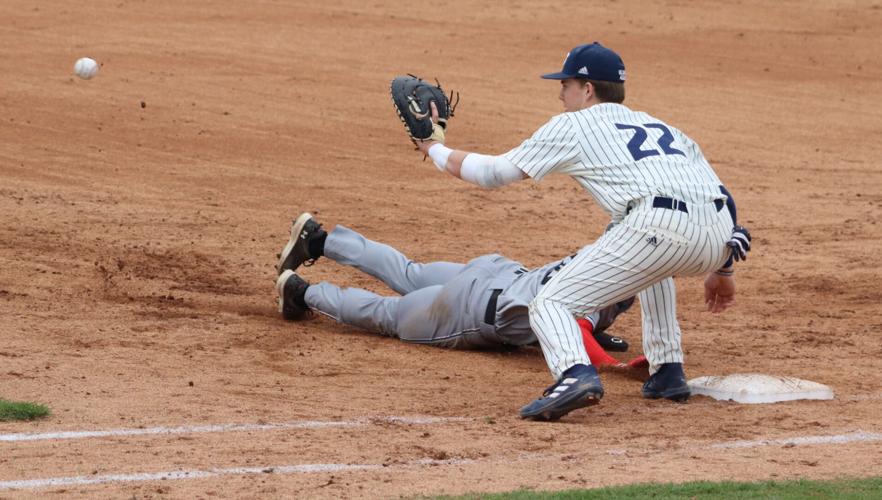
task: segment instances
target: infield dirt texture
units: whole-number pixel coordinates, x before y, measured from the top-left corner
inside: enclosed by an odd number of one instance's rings
[[[226,429],[213,432],[0,441],[0,482],[224,469],[232,471],[203,479],[44,483],[0,490],[1,498],[62,492],[71,497],[366,497],[584,487],[654,481],[782,479],[877,475],[882,468],[882,318],[882,223],[882,71],[879,64],[882,6],[879,1],[745,2],[508,2],[501,6],[456,0],[428,8],[411,2],[190,2],[0,2],[0,215],[0,398],[46,404],[54,414],[45,421],[1,423],[0,434],[312,421],[353,423],[345,426]],[[279,319],[273,289],[275,261],[294,216],[308,209],[329,227],[341,222],[423,260],[458,260],[498,251],[533,267],[569,253],[598,237],[608,220],[576,183],[563,176],[488,192],[441,174],[410,147],[387,93],[392,76],[410,72],[462,91],[462,101],[447,133],[451,146],[502,154],[562,110],[557,85],[537,75],[558,69],[571,46],[597,40],[620,52],[628,68],[627,104],[662,118],[694,138],[738,200],[740,220],[754,233],[755,250],[738,270],[738,306],[721,316],[703,312],[701,279],[677,280],[688,376],[757,372],[810,379],[834,387],[835,401],[747,406],[696,398],[684,405],[642,399],[639,381],[607,373],[603,403],[551,425],[520,421],[516,412],[551,382],[538,348],[507,354],[448,351],[411,345],[342,327],[324,318],[293,324]],[[303,277],[386,291],[372,279],[323,259]],[[97,59],[103,68],[90,82],[73,77],[72,64],[83,55]],[[639,349],[639,312],[621,318],[613,329]],[[235,468],[301,466],[272,473],[235,473]],[[386,417],[443,417],[420,424]]]

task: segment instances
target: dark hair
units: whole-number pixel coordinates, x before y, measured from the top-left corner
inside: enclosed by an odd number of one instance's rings
[[[623,103],[625,96],[625,92],[624,83],[592,80],[588,79],[580,79],[583,86],[586,82],[591,83],[594,87],[594,91],[599,101],[604,102],[619,103]]]

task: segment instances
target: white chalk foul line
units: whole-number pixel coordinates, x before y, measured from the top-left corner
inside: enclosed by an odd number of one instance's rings
[[[858,430],[850,433],[834,435],[800,436],[785,438],[730,441],[717,443],[685,445],[682,449],[691,450],[742,449],[777,445],[787,447],[792,446],[840,444],[855,442],[871,442],[882,441],[882,434]],[[617,456],[626,455],[631,450],[620,448],[606,450],[607,455]]]
[[[717,449],[728,449],[749,448],[778,445],[783,446],[816,445],[814,444],[840,444],[854,442],[865,442],[882,441],[882,434],[860,431],[860,430],[852,433],[836,435],[820,436],[803,436],[766,440],[767,439],[737,441],[713,444],[708,448]]]
[[[421,460],[390,466],[379,464],[311,464],[256,467],[215,468],[204,470],[182,470],[146,473],[59,477],[40,479],[0,481],[0,490],[33,489],[52,487],[78,486],[111,483],[130,482],[163,481],[206,478],[229,475],[280,474],[300,474],[330,472],[343,472],[381,469],[386,470],[416,465],[456,465],[472,463],[469,459],[449,459],[447,460]]]
[[[50,440],[80,439],[150,435],[165,435],[234,432],[261,431],[295,429],[327,428],[342,427],[355,427],[381,423],[395,423],[415,425],[424,425],[469,420],[461,417],[444,418],[440,417],[394,417],[385,417],[363,418],[345,421],[300,421],[277,423],[253,424],[225,424],[167,427],[131,428],[85,431],[65,431],[38,433],[28,433],[0,434],[0,442],[16,442]]]
[[[882,399],[882,393],[872,393],[868,394],[859,394],[847,397],[846,400],[851,401],[862,401]]]
[[[281,474],[296,474],[374,470],[392,470],[405,467],[474,464],[478,460],[464,459],[437,460],[422,459],[401,464],[390,465],[376,464],[308,464],[254,467],[216,468],[201,470],[178,470],[148,473],[121,474],[59,477],[50,478],[0,481],[0,490],[33,489],[53,487],[78,486],[111,483],[178,480],[207,478],[228,475]],[[882,434],[857,431],[849,434],[818,436],[801,436],[769,440],[736,441],[702,445],[694,448],[709,449],[722,449],[747,448],[774,445],[792,445],[790,446],[882,441]],[[544,455],[528,455],[521,456],[519,460],[540,460],[549,457]],[[455,419],[415,419],[419,423],[433,423],[437,421],[447,421]],[[608,450],[608,454],[615,455],[625,454],[628,450]],[[393,417],[394,421],[404,421],[399,417]]]

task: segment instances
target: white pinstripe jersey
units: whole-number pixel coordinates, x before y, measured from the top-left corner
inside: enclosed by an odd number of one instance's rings
[[[652,195],[665,196],[692,203],[704,203],[726,198],[720,191],[721,182],[703,155],[697,144],[680,131],[643,112],[636,112],[621,104],[601,103],[576,112],[568,112],[555,116],[519,146],[506,153],[505,157],[537,182],[550,173],[557,172],[572,176],[587,190],[602,208],[616,220],[624,216],[630,201]]]

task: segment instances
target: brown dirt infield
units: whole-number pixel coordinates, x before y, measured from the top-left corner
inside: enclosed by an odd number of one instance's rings
[[[119,0],[111,2],[0,3],[0,54],[6,62],[0,89],[0,398],[47,403],[55,414],[41,423],[0,423],[0,434],[233,423],[339,421],[391,415],[464,418],[428,425],[373,421],[364,426],[0,443],[0,481],[305,464],[383,464],[379,469],[227,475],[210,478],[0,490],[0,498],[64,494],[73,497],[386,497],[526,488],[557,489],[654,481],[782,479],[877,475],[882,468],[882,442],[714,448],[731,441],[882,432],[879,254],[882,208],[882,70],[879,65],[882,7],[878,1],[762,2],[507,2],[504,7],[459,0],[430,8],[409,2],[150,2]],[[284,243],[290,218],[308,209],[330,224],[345,223],[421,259],[461,260],[498,251],[534,267],[596,239],[606,219],[574,182],[562,177],[486,192],[442,175],[410,149],[388,99],[391,76],[406,72],[440,77],[464,96],[448,137],[452,146],[496,153],[508,150],[560,110],[556,85],[536,77],[557,67],[571,45],[599,39],[623,54],[629,73],[627,104],[654,114],[691,134],[737,197],[742,220],[755,234],[756,250],[738,272],[738,305],[716,317],[702,311],[700,280],[679,280],[679,304],[689,376],[753,371],[806,378],[833,386],[836,401],[746,406],[695,398],[685,405],[642,400],[639,382],[614,373],[604,377],[607,395],[599,407],[577,412],[556,424],[523,423],[515,412],[550,382],[538,349],[504,353],[455,352],[410,345],[343,327],[323,318],[291,325],[277,317],[273,288],[275,254]],[[303,275],[379,290],[381,286],[352,270],[322,260]],[[73,62],[88,54],[104,66],[91,82],[71,76]],[[639,316],[622,317],[615,331],[639,345]]]

